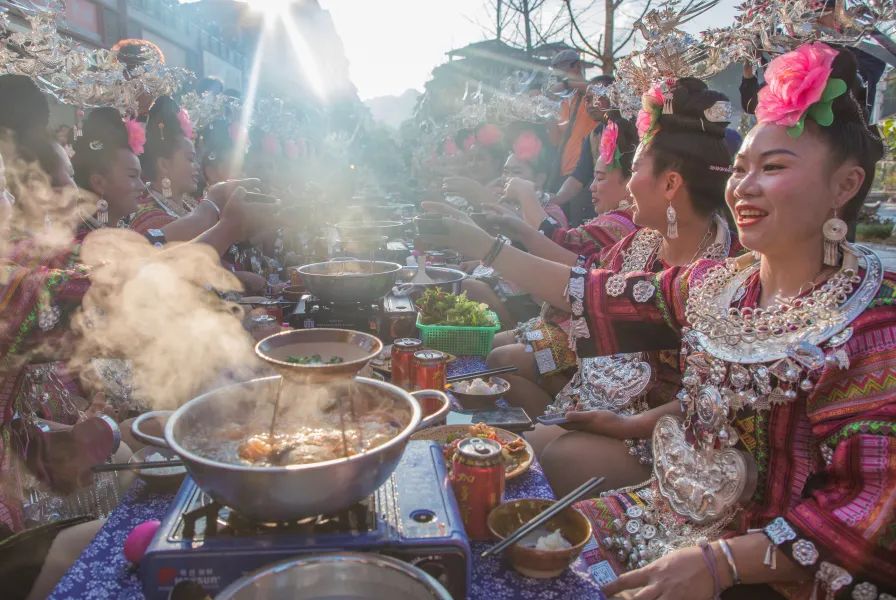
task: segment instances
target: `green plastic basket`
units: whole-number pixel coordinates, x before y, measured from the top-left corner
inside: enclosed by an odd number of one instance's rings
[[[500,330],[500,321],[494,312],[488,311],[495,325],[490,327],[455,326],[451,325],[428,325],[421,323],[421,314],[417,318],[417,327],[421,334],[421,339],[425,347],[457,355],[466,355],[485,356],[490,352],[495,334]]]

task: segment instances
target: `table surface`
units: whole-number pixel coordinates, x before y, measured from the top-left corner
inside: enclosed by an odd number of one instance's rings
[[[122,550],[125,538],[134,526],[151,519],[163,520],[173,498],[174,493],[151,493],[141,482],[137,481],[81,556],[59,583],[51,596],[53,600],[73,599],[143,599],[138,571],[125,560]],[[488,546],[480,543],[472,543],[473,567],[471,600],[543,600],[602,599],[601,594],[585,563],[580,559],[560,577],[547,580],[536,580],[520,576],[498,557],[480,558],[480,553]],[[530,497],[553,498],[553,493],[539,464],[535,461],[527,473],[507,483],[505,493],[505,500]],[[485,367],[481,359],[462,358],[451,365],[449,371],[451,375],[475,371]]]

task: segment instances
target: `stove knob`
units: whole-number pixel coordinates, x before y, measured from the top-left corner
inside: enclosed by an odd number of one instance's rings
[[[433,557],[432,559],[424,559],[414,563],[413,564],[431,576],[444,586],[450,587],[447,570],[443,564]]]

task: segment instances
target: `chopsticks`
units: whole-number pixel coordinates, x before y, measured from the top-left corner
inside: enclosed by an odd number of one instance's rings
[[[448,377],[446,379],[447,383],[454,383],[470,379],[489,377],[495,375],[515,372],[519,369],[514,366],[507,366],[463,375],[459,375]]]
[[[97,465],[92,467],[92,471],[96,473],[121,471],[137,469],[141,470],[146,469],[150,469],[174,467],[180,467],[184,466],[183,460],[170,460],[168,461],[138,462],[132,463],[113,463]]]
[[[604,476],[599,478],[593,477],[561,499],[500,542],[484,551],[480,556],[485,557],[502,552],[570,506],[582,496],[590,492],[605,480]]]

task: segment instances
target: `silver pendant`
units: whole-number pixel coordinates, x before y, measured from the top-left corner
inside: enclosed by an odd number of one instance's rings
[[[654,471],[660,492],[677,513],[701,524],[717,520],[740,502],[752,496],[755,489],[754,465],[750,456],[740,450],[732,448],[716,449],[697,449],[687,440],[682,423],[678,418],[668,415],[659,418],[653,434],[654,460]]]
[[[811,566],[818,560],[819,556],[818,550],[812,542],[804,539],[800,539],[793,544],[792,553],[795,560],[802,566]]]

